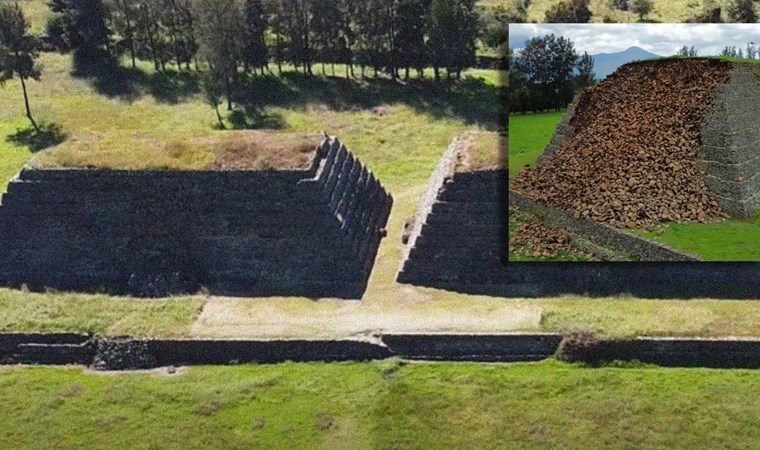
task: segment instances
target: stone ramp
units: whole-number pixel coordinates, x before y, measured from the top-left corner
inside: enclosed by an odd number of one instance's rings
[[[309,170],[229,171],[146,171],[68,169],[25,169],[10,183],[0,202],[0,285],[102,292],[146,297],[197,291],[202,285],[214,294],[250,296],[289,296],[360,298],[363,294],[392,205],[392,198],[373,175],[336,139],[324,139]]]

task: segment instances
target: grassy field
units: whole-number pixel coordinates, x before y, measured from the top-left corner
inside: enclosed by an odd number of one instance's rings
[[[0,448],[297,448],[408,449],[447,448],[678,448],[701,449],[726,448],[756,448],[760,440],[760,416],[755,399],[760,387],[760,372],[739,370],[660,369],[648,367],[602,368],[591,369],[557,363],[494,365],[462,363],[405,364],[392,360],[371,363],[307,364],[289,363],[271,366],[201,367],[184,369],[172,376],[159,372],[115,375],[84,373],[80,368],[0,368]]]
[[[6,289],[0,289],[0,332],[72,332],[100,334],[113,336],[132,335],[162,337],[186,336],[204,304],[203,297],[193,297],[159,300],[140,300],[110,297],[102,295],[56,294],[42,294],[28,293]]]
[[[655,231],[651,232],[642,231],[638,233],[648,238],[656,240],[691,253],[699,255],[706,260],[737,261],[760,261],[760,212],[756,212],[754,217],[746,219],[730,219],[721,223],[667,224],[661,229],[662,235]],[[730,249],[730,253],[726,253],[726,249]]]
[[[513,114],[509,116],[509,143],[508,147],[509,177],[514,178],[526,165],[534,166],[536,161],[550,141],[557,125],[564,115],[564,111],[533,114]]]
[[[405,298],[370,299],[362,302],[342,302],[335,300],[308,301],[301,299],[210,299],[203,297],[184,297],[167,300],[138,300],[97,295],[63,294],[35,294],[0,288],[0,332],[70,332],[157,337],[290,338],[345,338],[365,334],[369,331],[405,331],[498,332],[521,331],[566,332],[587,330],[610,337],[661,336],[760,336],[760,301],[700,300],[679,301],[669,300],[641,300],[625,296],[594,299],[572,296],[549,299],[489,299],[472,296],[449,294],[441,291],[407,287]],[[203,310],[207,315],[200,320]]]
[[[662,242],[671,246],[699,256],[708,261],[760,261],[760,248],[757,244],[760,240],[760,214],[756,214],[752,219],[730,219],[717,223],[692,223],[686,224],[668,223],[651,233],[641,230],[635,231],[642,236]],[[553,112],[540,114],[510,115],[509,122],[510,129],[509,142],[509,176],[513,179],[525,165],[534,165],[536,160],[550,140],[553,133],[563,114]]]
[[[645,17],[645,21],[650,22],[674,23],[683,22],[701,11],[704,4],[703,0],[654,0],[652,12]],[[591,0],[589,7],[593,14],[592,22],[639,22],[639,16],[629,11],[622,11],[610,8],[608,0]],[[528,9],[528,22],[544,22],[546,10],[562,0],[532,0]],[[731,0],[714,0],[715,5],[722,7],[722,17],[723,21],[730,21],[725,10]],[[756,11],[760,12],[760,8],[755,4]],[[509,4],[509,0],[503,0],[504,4]]]
[[[341,78],[307,77],[287,71],[282,78],[272,76],[252,80],[244,106],[226,117],[229,128],[268,128],[289,131],[317,132],[324,130],[339,137],[387,184],[425,181],[448,143],[465,130],[495,130],[498,108],[498,72],[472,69],[464,82],[439,89],[432,87],[432,81],[420,84],[404,85],[387,80],[347,81]],[[90,165],[120,167],[148,167],[199,168],[207,164],[207,151],[194,143],[216,132],[214,110],[201,101],[195,76],[183,73],[162,76],[145,67],[137,71],[122,68],[106,72],[77,67],[68,55],[44,54],[40,60],[44,67],[43,81],[29,84],[32,108],[40,121],[57,130],[63,139],[62,143],[36,156],[39,163],[53,165]],[[23,120],[23,111],[18,83],[9,81],[0,92],[0,129],[6,132],[0,139],[4,143],[3,162],[4,172],[11,173],[18,169],[23,158],[5,162],[9,152],[29,154],[32,146],[22,138],[29,127]]]

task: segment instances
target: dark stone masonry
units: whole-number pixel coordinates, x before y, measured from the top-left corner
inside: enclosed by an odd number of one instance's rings
[[[699,162],[706,170],[706,183],[723,209],[734,216],[745,217],[760,209],[760,123],[757,118],[760,107],[760,76],[752,66],[735,64],[728,84],[718,86],[709,111],[702,126],[701,132],[702,146],[699,156]]]
[[[457,171],[456,166],[464,142],[458,138],[448,148],[431,178],[428,189],[421,198],[410,231],[397,280],[402,283],[456,290],[464,292],[489,292],[494,284],[503,284],[509,277],[502,262],[507,244],[507,234],[506,213],[501,192],[506,192],[506,170],[494,170]]]
[[[197,291],[202,285],[214,294],[252,296],[362,297],[392,205],[392,198],[373,175],[336,139],[326,139],[320,146],[309,170],[228,171],[146,171],[69,169],[25,169],[9,185],[0,202],[0,285],[16,287],[25,284],[31,289],[47,288],[152,297]]]

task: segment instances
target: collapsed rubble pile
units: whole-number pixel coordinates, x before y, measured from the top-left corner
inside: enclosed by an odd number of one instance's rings
[[[594,260],[593,255],[587,254],[574,247],[571,241],[566,233],[560,229],[537,222],[519,222],[510,218],[510,223],[519,223],[514,231],[509,233],[509,247],[516,255],[538,258],[557,258],[563,253],[567,254],[572,259],[576,259],[581,258],[585,260]]]
[[[652,61],[625,65],[598,85],[582,92],[570,123],[575,133],[559,149],[544,158],[537,167],[524,169],[513,182],[513,187],[532,198],[572,212],[576,218],[584,218],[621,227],[650,229],[662,221],[704,221],[725,215],[706,185],[704,171],[697,164],[700,142],[700,128],[717,84],[728,82],[731,68],[729,63],[713,60],[692,59]]]

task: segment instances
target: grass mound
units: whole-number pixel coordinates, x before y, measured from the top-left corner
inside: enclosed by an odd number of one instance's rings
[[[486,170],[496,170],[502,168],[501,159],[502,138],[498,133],[492,132],[468,132],[462,138],[461,150],[459,156],[456,167],[456,172],[462,172]]]
[[[30,166],[50,168],[79,168],[140,169],[262,170],[274,169],[283,170],[301,170],[309,167],[323,135],[312,133],[293,133],[270,131],[221,131],[200,137],[165,141],[157,140],[144,140],[140,142],[146,157],[142,158],[132,158],[114,161],[109,155],[98,152],[87,152],[81,147],[63,145],[40,154],[30,162]]]

